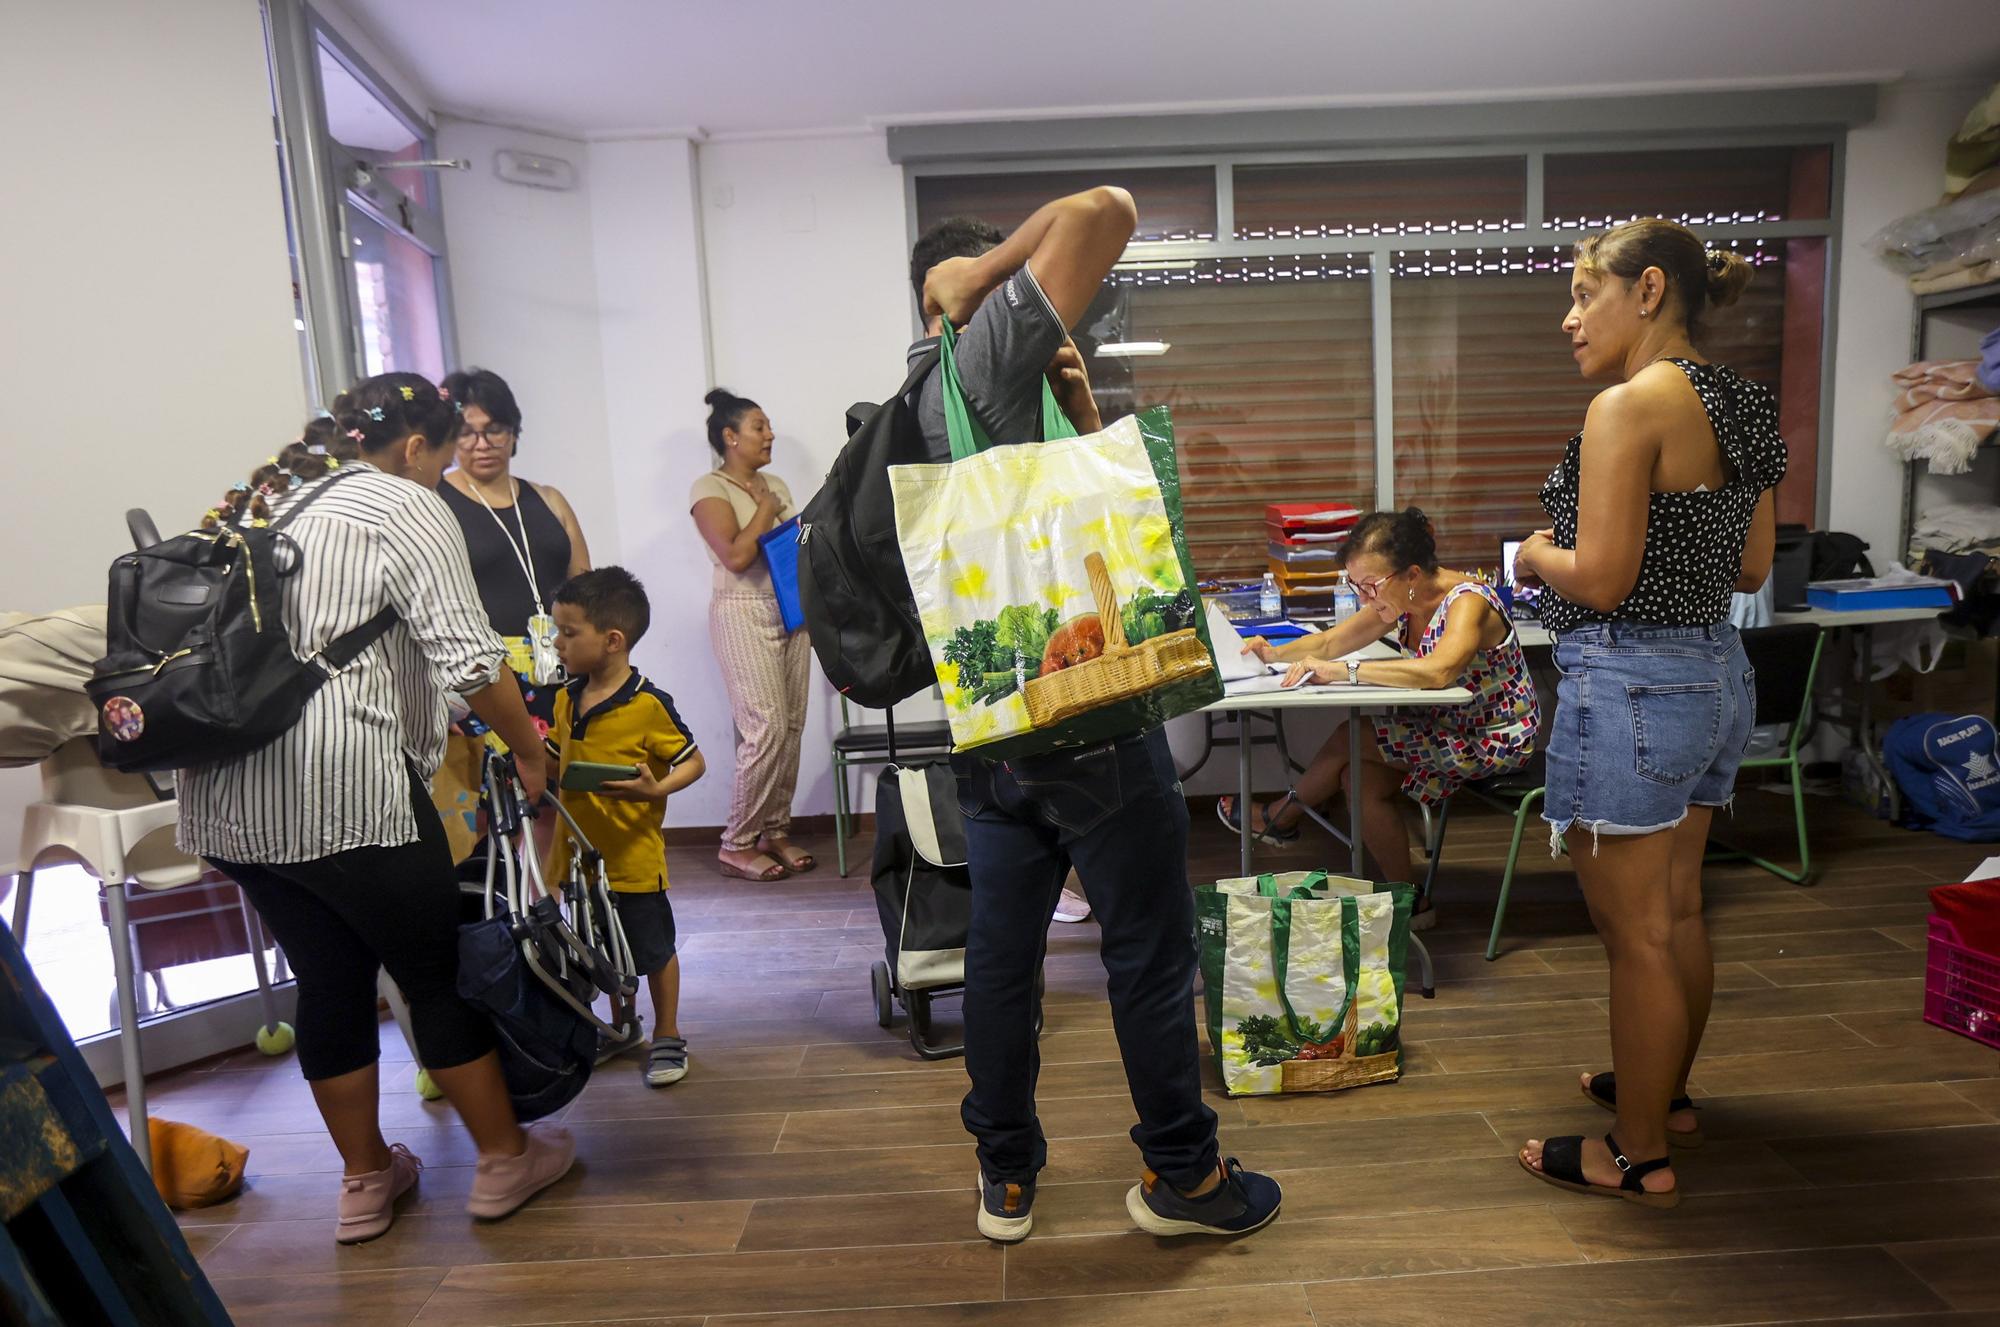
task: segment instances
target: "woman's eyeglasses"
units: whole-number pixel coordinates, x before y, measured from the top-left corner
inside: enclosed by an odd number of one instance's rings
[[[489,426],[484,429],[463,428],[458,435],[458,444],[472,449],[482,445],[494,449],[500,449],[510,446],[514,437],[514,430],[499,426]]]
[[[1360,577],[1352,578],[1351,583],[1361,598],[1371,600],[1379,597],[1382,586],[1393,577],[1382,577],[1364,578]]]

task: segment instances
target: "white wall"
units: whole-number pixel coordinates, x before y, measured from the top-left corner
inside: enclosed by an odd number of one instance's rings
[[[592,143],[589,155],[604,394],[611,466],[615,480],[620,562],[646,583],[652,603],[652,628],[634,653],[638,666],[672,694],[711,767],[709,777],[675,799],[668,812],[669,825],[720,825],[726,817],[732,744],[727,701],[707,639],[708,564],[687,513],[689,486],[708,465],[700,425],[708,379],[693,144],[684,138]]]
[[[522,476],[559,487],[575,509],[596,562],[615,561],[621,545],[607,418],[587,144],[444,117],[437,130],[440,155],[469,159],[471,170],[440,172],[461,365],[487,367],[507,379],[524,413],[524,432],[517,467]],[[509,184],[495,174],[495,154],[506,148],[562,158],[577,168],[578,186],[568,192]]]
[[[1830,528],[1851,532],[1868,541],[1876,565],[1899,559],[1901,466],[1882,444],[1890,422],[1891,373],[1908,363],[1912,298],[1905,279],[1862,246],[1884,224],[1936,203],[1943,190],[1943,146],[1983,89],[1982,85],[1931,83],[1883,88],[1875,121],[1852,131],[1848,140],[1843,208],[1843,245],[1837,299],[1837,328],[1831,454]]]
[[[0,39],[0,108],[11,184],[0,221],[0,435],[11,499],[0,533],[0,608],[30,610],[103,600],[107,566],[129,543],[121,517],[127,506],[146,505],[164,526],[189,523],[299,426],[306,409],[290,282],[261,15],[256,0],[189,0],[169,6],[138,0],[106,0],[92,5],[9,5]],[[12,860],[21,804],[34,796],[32,772],[0,781],[0,864]]]
[[[803,504],[818,487],[845,439],[844,414],[858,400],[878,400],[900,383],[912,327],[901,170],[890,163],[880,134],[710,143],[699,150],[714,382],[757,401],[770,413],[777,435],[773,467]],[[840,723],[838,699],[815,666],[796,813],[831,814],[834,804],[829,744]],[[872,769],[858,783],[862,807],[872,806]],[[712,768],[729,763],[711,740],[705,747]]]

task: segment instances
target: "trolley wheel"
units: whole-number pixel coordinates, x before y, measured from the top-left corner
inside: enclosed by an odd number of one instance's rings
[[[260,1027],[255,1036],[255,1046],[264,1056],[279,1056],[289,1051],[295,1046],[296,1036],[293,1027],[288,1023],[280,1021],[271,1025]]]
[[[891,1027],[894,1019],[894,1009],[889,971],[885,962],[877,961],[871,967],[871,982],[876,1018],[879,1026],[885,1028]]]
[[[415,1082],[416,1090],[421,1098],[426,1101],[438,1101],[444,1096],[443,1090],[436,1084],[428,1070],[420,1067],[416,1071]]]

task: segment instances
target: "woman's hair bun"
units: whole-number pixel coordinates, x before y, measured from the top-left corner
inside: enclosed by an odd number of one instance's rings
[[[1735,302],[1742,293],[1755,272],[1752,265],[1738,253],[1724,249],[1710,249],[1707,256],[1706,296],[1711,307],[1725,307]]]
[[[712,407],[719,407],[734,399],[734,394],[726,389],[718,387],[705,394],[704,403]]]

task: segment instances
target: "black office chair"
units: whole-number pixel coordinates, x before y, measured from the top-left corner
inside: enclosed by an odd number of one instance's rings
[[[848,702],[843,696],[840,701],[842,728],[832,741],[831,759],[835,778],[837,858],[839,875],[844,879],[849,873],[847,846],[853,814],[849,784],[849,770],[857,766],[899,763],[911,759],[936,760],[949,755],[953,742],[947,720],[896,723],[892,710],[882,712],[883,724],[853,724]]]

